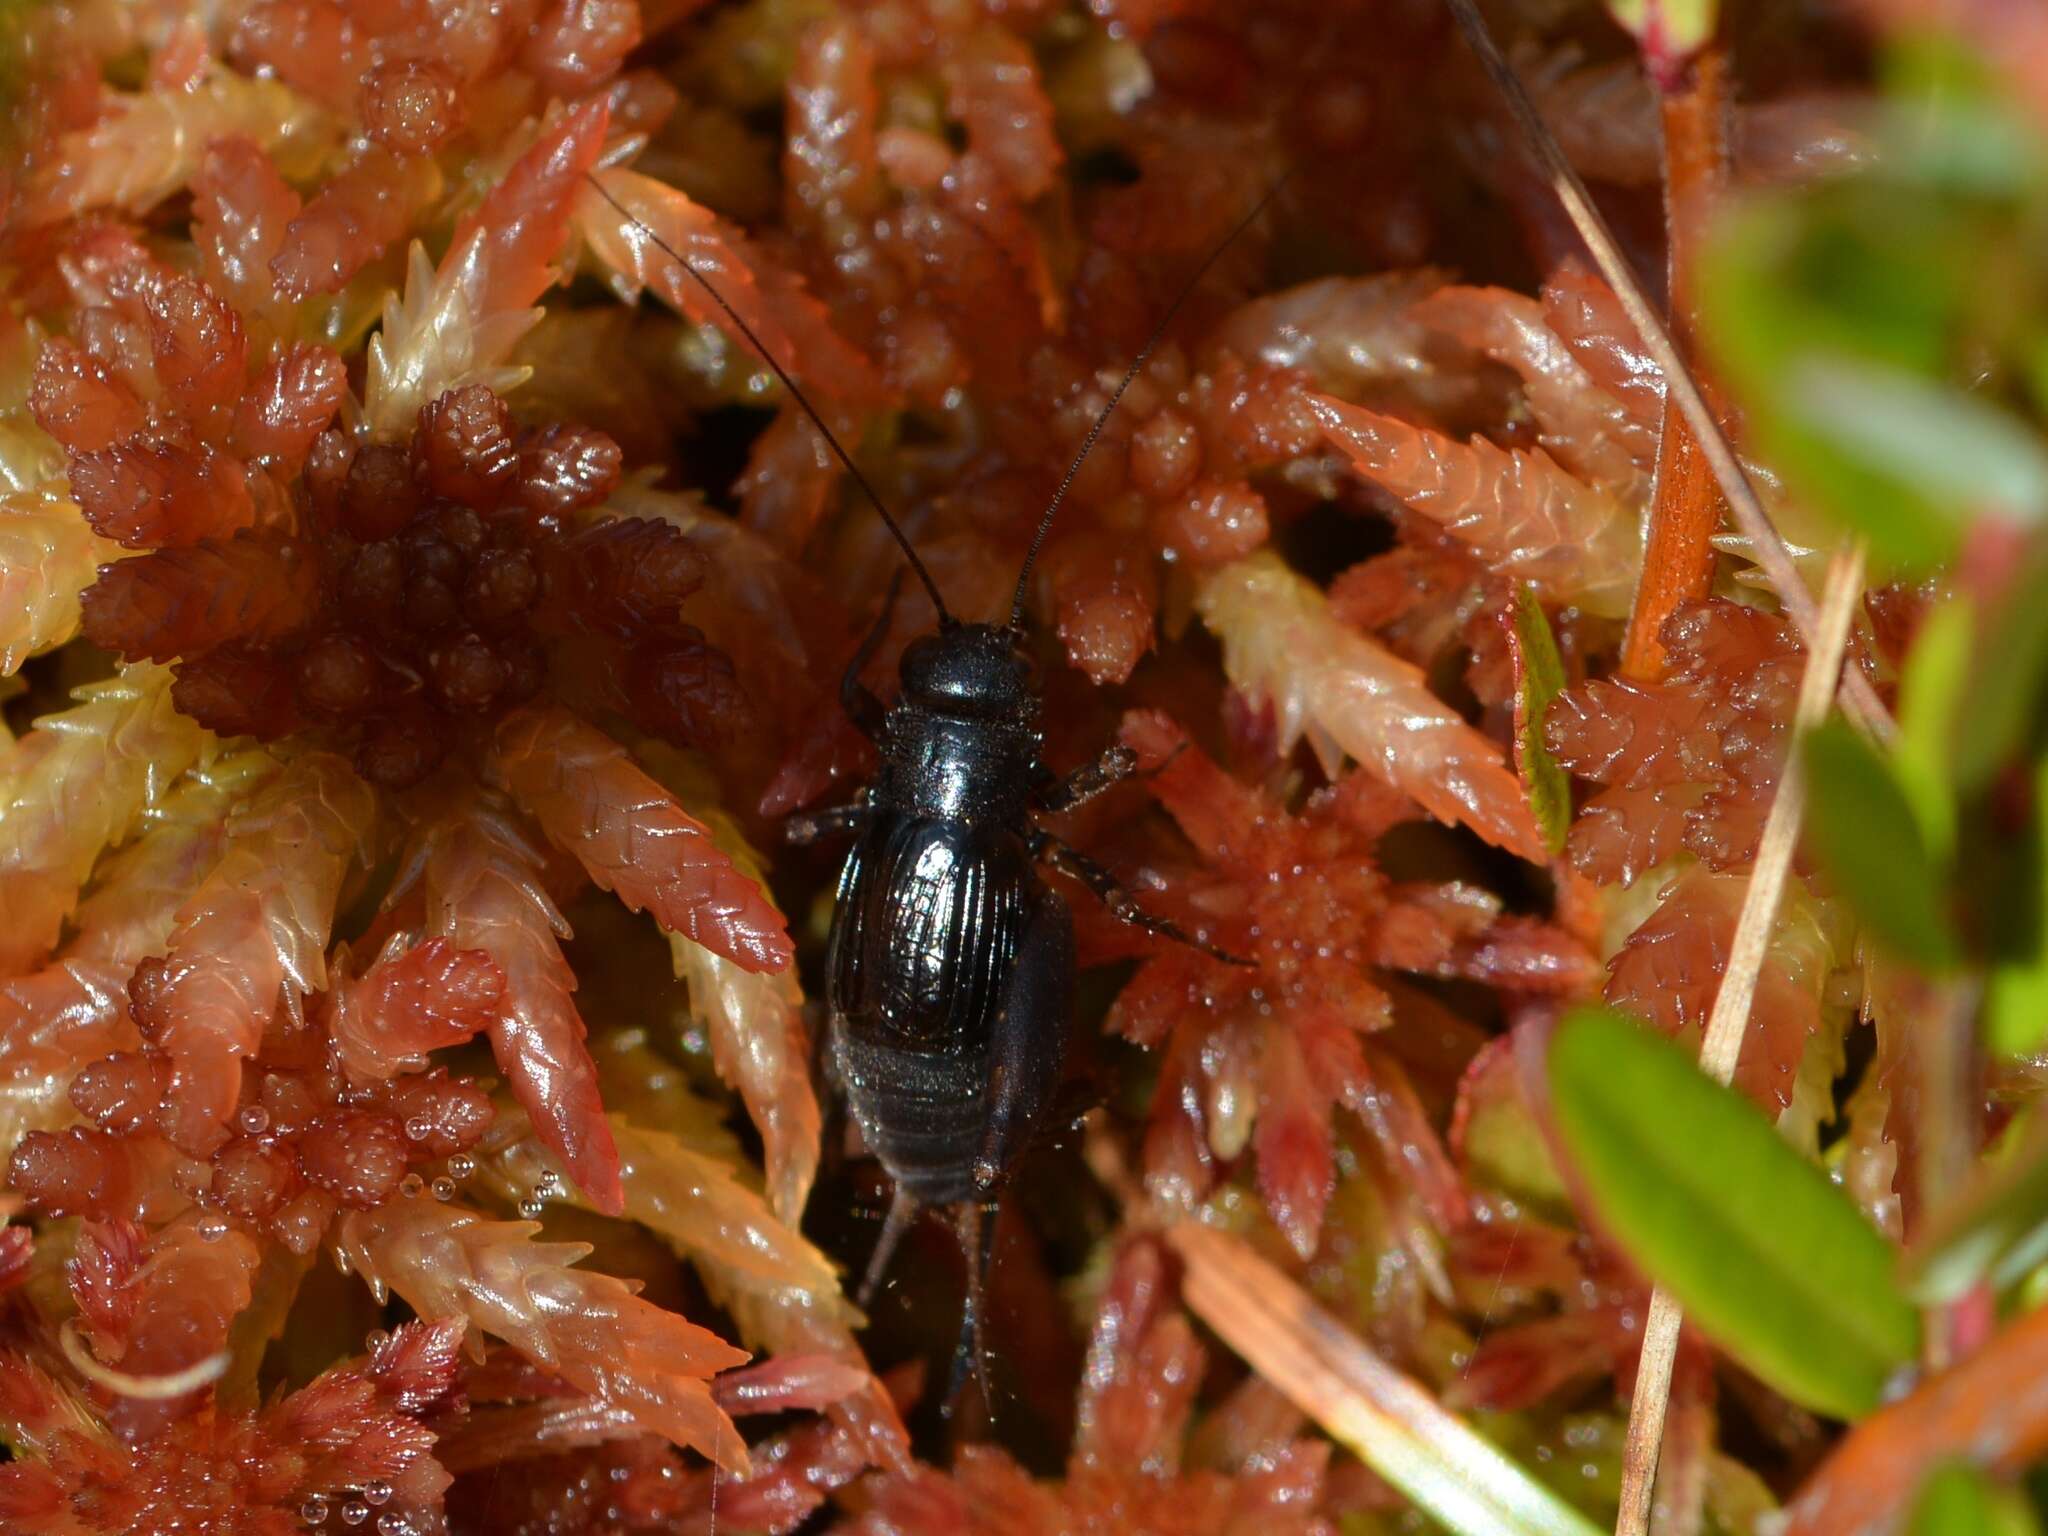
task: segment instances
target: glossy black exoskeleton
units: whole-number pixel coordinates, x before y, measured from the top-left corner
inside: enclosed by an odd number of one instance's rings
[[[1128,775],[1134,757],[1118,745],[1072,776],[1056,780],[1041,763],[1037,689],[1018,629],[952,622],[905,648],[898,699],[886,712],[859,680],[859,656],[841,688],[849,715],[878,742],[881,772],[858,804],[791,822],[791,835],[801,841],[834,830],[855,835],[840,878],[827,966],[832,1065],[865,1141],[897,1182],[900,1204],[955,1206],[991,1198],[1040,1125],[1058,1081],[1073,984],[1073,923],[1064,900],[1038,876],[1040,862],[1072,875],[1100,894],[1117,916],[1181,938],[1171,923],[1145,913],[1102,868],[1035,823],[1035,814],[1069,809]]]
[[[1038,691],[1025,644],[1024,600],[1036,555],[1081,464],[1183,299],[1216,258],[1270,201],[1277,184],[1188,281],[1109,399],[1037,525],[1006,626],[957,621],[898,523],[779,362],[755,345],[874,506],[932,600],[939,628],[909,644],[901,658],[899,695],[887,710],[860,679],[888,628],[901,576],[841,681],[843,707],[880,750],[881,770],[856,804],[790,818],[786,832],[793,843],[846,833],[854,838],[840,875],[827,961],[830,1067],[865,1142],[895,1182],[896,1194],[861,1295],[864,1305],[909,1221],[920,1208],[950,1207],[970,1266],[961,1344],[979,1361],[980,1290],[994,1224],[982,1218],[1046,1117],[1060,1079],[1074,980],[1073,922],[1067,905],[1038,874],[1043,863],[1094,890],[1116,917],[1231,959],[1140,907],[1107,870],[1037,824],[1036,815],[1070,809],[1129,775],[1135,756],[1119,745],[1065,779],[1053,776],[1042,762]],[[693,265],[664,245],[751,341],[746,324]],[[593,177],[600,195],[631,217]]]

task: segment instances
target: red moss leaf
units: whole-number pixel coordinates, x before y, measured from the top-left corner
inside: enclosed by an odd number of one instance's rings
[[[270,266],[293,219],[299,215],[303,203],[259,145],[246,137],[229,137],[208,145],[193,186],[193,236],[207,280],[242,310],[275,318],[280,304]]]
[[[577,982],[558,945],[568,928],[544,890],[545,862],[500,808],[480,799],[426,833],[424,881],[429,926],[461,949],[487,952],[505,979],[505,993],[489,1027],[495,1059],[544,1143],[558,1155],[574,1180],[599,1208],[613,1215],[624,1209],[618,1153],[605,1115],[595,1068],[585,1044],[585,1026],[570,997]]]
[[[224,538],[254,523],[257,511],[240,463],[182,429],[149,429],[104,449],[74,456],[70,471],[73,493],[88,523],[102,536],[132,549],[189,544],[208,538]]]
[[[439,188],[439,173],[425,160],[401,160],[374,145],[346,170],[328,180],[290,222],[268,266],[279,293],[294,300],[340,291],[357,272],[374,260],[409,229],[417,212]]]
[[[1387,1166],[1412,1188],[1439,1231],[1452,1232],[1464,1226],[1470,1214],[1470,1199],[1464,1183],[1436,1127],[1427,1114],[1406,1069],[1386,1050],[1359,1042],[1351,1031],[1342,1032],[1361,1062],[1357,1073],[1333,1072],[1311,1057],[1311,1071],[1317,1080],[1343,1083],[1345,1099],[1365,1123]]]
[[[1594,481],[1617,486],[1631,486],[1655,459],[1656,428],[1638,421],[1594,379],[1551,325],[1539,301],[1507,289],[1448,286],[1417,303],[1415,317],[1515,370],[1521,377],[1529,408],[1541,428],[1541,443],[1567,468]]]
[[[1192,747],[1184,730],[1162,711],[1130,711],[1120,727],[1120,739],[1138,754],[1140,770],[1150,772],[1149,788],[1205,860],[1227,870],[1250,870],[1272,838],[1275,809],[1258,791],[1228,775],[1200,749]]]
[[[1134,1469],[1155,1477],[1177,1470],[1186,1426],[1203,1376],[1205,1354],[1186,1321],[1171,1306],[1171,1279],[1165,1256],[1156,1241],[1141,1239],[1125,1244],[1117,1254],[1093,1324],[1079,1402],[1073,1453],[1074,1466],[1127,1474]]]
[[[1604,996],[1614,1006],[1648,1019],[1668,1033],[1697,1034],[1704,1026],[1723,975],[1748,877],[1693,869],[1681,875],[1662,892],[1657,909],[1632,933],[1612,962]],[[1788,891],[1758,983],[1736,1075],[1736,1085],[1774,1113],[1789,1104],[1793,1080],[1808,1040],[1821,1026],[1821,993],[1830,962],[1827,934],[1818,928],[1819,912],[1796,880]]]
[[[1614,1373],[1621,1355],[1634,1346],[1640,1334],[1642,1304],[1604,1306],[1498,1329],[1484,1337],[1445,1395],[1451,1407],[1511,1412],[1531,1407],[1560,1393],[1564,1388]]]
[[[1251,701],[1273,706],[1282,752],[1306,736],[1333,780],[1347,754],[1376,779],[1404,793],[1442,821],[1465,824],[1482,837],[1532,862],[1545,863],[1549,856],[1522,789],[1499,748],[1436,698],[1419,669],[1330,617],[1323,595],[1273,557],[1263,553],[1215,574],[1197,599],[1205,622],[1223,641],[1226,674]]]
[[[386,1080],[403,1069],[406,1059],[465,1042],[487,1029],[502,1007],[506,979],[489,952],[459,949],[447,938],[438,936],[382,956],[359,978],[344,978],[332,991],[328,1030],[350,1075],[362,1080]]]
[[[794,275],[755,252],[741,236],[679,190],[628,170],[600,172],[599,184],[633,216],[624,216],[594,189],[585,187],[576,204],[575,222],[600,263],[637,287],[645,287],[696,322],[731,329],[732,321],[694,276],[655,244],[648,231],[685,256],[752,331],[762,348],[805,384],[834,399],[853,401],[876,399],[882,391],[868,360],[834,331],[825,310]],[[756,350],[734,330],[734,343]]]
[[[67,1266],[68,1286],[96,1356],[105,1362],[122,1358],[135,1312],[134,1282],[143,1262],[145,1235],[133,1221],[118,1219],[82,1222],[72,1258]]]
[[[749,1463],[744,1442],[711,1397],[709,1378],[749,1358],[709,1332],[634,1295],[625,1281],[569,1267],[590,1253],[587,1245],[533,1242],[537,1224],[494,1222],[456,1207],[419,1197],[344,1216],[336,1242],[355,1268],[381,1290],[389,1287],[426,1319],[464,1317],[594,1396],[626,1411],[646,1430],[702,1451],[727,1469],[744,1471]]]
[[[680,605],[703,582],[704,559],[680,527],[652,518],[605,518],[568,537],[552,542],[544,552],[545,592],[538,615],[543,626],[561,633],[601,633],[621,639],[637,639],[649,629],[676,629]]]
[[[166,660],[207,651],[234,641],[259,648],[292,632],[318,611],[321,574],[313,551],[296,540],[247,531],[225,541],[208,540],[186,547],[161,550],[106,566],[81,601],[84,633],[94,643],[129,660]]]
[[[236,410],[231,441],[234,451],[245,459],[263,460],[287,476],[300,468],[314,441],[334,418],[347,394],[346,364],[335,350],[314,343],[298,342],[275,355],[242,396]]]
[[[113,373],[96,357],[66,337],[50,338],[38,355],[28,401],[37,423],[67,449],[77,454],[102,451],[142,430],[148,421],[145,408],[133,389]]]
[[[152,354],[157,379],[173,407],[188,420],[200,421],[212,412],[233,403],[241,391],[248,347],[239,316],[233,307],[199,279],[180,276],[150,290],[146,296]]]
[[[344,761],[327,754],[309,754],[291,763],[247,800],[229,821],[227,847],[218,863],[180,910],[167,957],[136,989],[137,1022],[173,1062],[174,1076],[164,1115],[164,1132],[188,1151],[208,1155],[224,1141],[240,1088],[243,1060],[254,1055],[287,986],[299,993],[320,991],[326,984],[325,951],[345,875],[356,861],[376,813],[375,798]]]
[[[148,1135],[116,1135],[75,1126],[64,1132],[31,1131],[14,1150],[9,1166],[8,1183],[37,1211],[51,1217],[82,1216],[161,1222],[190,1207],[190,1198],[174,1189],[172,1176],[185,1157],[160,1137]]]
[[[1047,581],[1057,595],[1058,631],[1070,662],[1099,686],[1123,684],[1156,641],[1155,624],[1159,594],[1157,570],[1150,556],[1133,549],[1129,539],[1105,532],[1063,539],[1046,560]]]
[[[1349,458],[1355,470],[1475,550],[1494,571],[1525,577],[1558,601],[1575,601],[1613,615],[1627,610],[1641,553],[1641,529],[1615,497],[1575,479],[1542,450],[1504,450],[1479,437],[1464,445],[1438,432],[1326,396],[1310,396],[1310,406],[1331,444]]]
[[[414,59],[385,59],[365,74],[359,96],[359,112],[367,135],[397,155],[416,155],[429,153],[461,126],[462,112],[458,84],[447,69],[429,61]]]
[[[609,123],[609,108],[600,96],[561,117],[519,158],[480,206],[457,229],[453,249],[475,240],[478,249],[470,270],[471,301],[483,312],[525,308],[553,282],[552,265],[560,255],[577,198],[588,191],[584,178],[596,162]]]
[[[1022,38],[998,24],[983,23],[946,59],[947,110],[964,125],[970,150],[990,160],[1018,200],[1033,201],[1050,187],[1064,158],[1054,128],[1052,105],[1039,78],[1035,56]]]
[[[789,966],[792,950],[783,918],[753,880],[738,871],[701,822],[692,817],[614,741],[566,710],[532,707],[507,717],[498,730],[494,763],[514,797],[559,846],[574,854],[599,886],[616,892],[631,908],[650,911],[659,924],[753,971],[779,971]]]
[[[1330,1111],[1333,1083],[1312,1081],[1298,1040],[1285,1022],[1268,1021],[1263,1031],[1258,1073],[1258,1117],[1255,1135],[1260,1192],[1277,1225],[1303,1260],[1313,1256],[1319,1240],[1323,1216],[1335,1186]]]
[[[537,77],[547,90],[567,98],[587,93],[617,72],[626,56],[641,40],[641,22],[639,0],[546,0],[519,55],[521,65]]]
[[[34,1234],[28,1226],[11,1225],[0,1229],[0,1297],[24,1283],[29,1277],[34,1255]],[[5,1408],[0,1406],[0,1414],[4,1414]]]
[[[1542,301],[1546,320],[1592,379],[1625,407],[1635,425],[1654,432],[1661,422],[1665,392],[1662,372],[1644,350],[1626,313],[1607,284],[1574,258],[1559,268],[1543,286]]]

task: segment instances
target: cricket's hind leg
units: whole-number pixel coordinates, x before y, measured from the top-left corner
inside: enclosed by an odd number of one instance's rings
[[[985,1329],[987,1276],[990,1267],[997,1224],[997,1205],[993,1199],[963,1201],[951,1208],[952,1220],[965,1262],[966,1280],[960,1327],[949,1378],[944,1411],[947,1418],[952,1417],[970,1368],[980,1391],[986,1413],[993,1419],[995,1402],[989,1376]]]

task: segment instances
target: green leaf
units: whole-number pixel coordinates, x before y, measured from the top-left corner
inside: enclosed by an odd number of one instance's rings
[[[1751,1371],[1791,1400],[1833,1417],[1856,1418],[1876,1408],[1888,1380],[1917,1356],[1919,1317],[1895,1284],[1893,1250],[1819,1169],[1796,1153],[1752,1103],[1703,1076],[1686,1053],[1633,1020],[1608,1010],[1580,1008],[1565,1019],[1553,1041],[1549,1062],[1557,1127],[1601,1222],[1645,1271],[1672,1292],[1699,1327]]]
[[[1895,36],[1880,64],[1887,106],[1879,123],[1881,146],[1877,172],[1887,180],[1916,182],[1951,193],[1988,197],[2010,197],[2024,193],[2042,172],[2043,141],[2038,131],[2018,109],[1987,60],[1953,34],[1930,30]]]
[[[2023,936],[2031,926],[2031,942],[2019,956],[1992,967],[1987,977],[1982,1026],[1985,1045],[1994,1052],[2011,1058],[2034,1053],[2048,1037],[2048,758],[2035,764],[2034,819],[2028,831],[2035,889],[2008,890],[2004,905],[2016,920],[2013,925]],[[2031,894],[2031,912],[2026,904]]]
[[[1974,666],[1958,720],[1954,759],[1958,790],[1965,795],[1982,789],[2038,733],[2044,692],[2048,692],[2048,605],[2039,595],[2048,589],[2048,538],[2038,534],[2029,542],[2022,565],[1990,622]]]
[[[1957,1300],[1979,1282],[1987,1279],[1999,1292],[2011,1288],[2048,1257],[2048,1121],[2033,1112],[2014,1123],[1975,1172],[1969,1189],[1936,1211],[1916,1243],[1904,1272],[1908,1293],[1925,1305],[1943,1305]]]
[[[1810,734],[1804,745],[1809,782],[1807,819],[1810,845],[1831,875],[1835,889],[1868,930],[1895,953],[1923,970],[1939,971],[1955,964],[1960,949],[1941,901],[1947,877],[1930,853],[1910,800],[1884,759],[1859,735],[1841,721],[1830,721]]]
[[[1985,1046],[1996,1054],[2009,1058],[2034,1055],[2048,1039],[2048,954],[2032,963],[1994,967],[1987,978],[1983,1028]]]
[[[1708,337],[1727,376],[1749,402],[1760,447],[1797,491],[1839,523],[1864,534],[1880,564],[1918,570],[1945,562],[1954,553],[1959,531],[1982,507],[1964,499],[1988,479],[2009,494],[2028,495],[2024,448],[1996,459],[1998,474],[1970,478],[1974,465],[1947,451],[1916,417],[1902,438],[1888,428],[1934,401],[1940,417],[1979,425],[1974,403],[1948,388],[1957,338],[1966,330],[1973,301],[1961,278],[1982,260],[1983,218],[1957,216],[1936,193],[1855,177],[1801,194],[1754,198],[1718,223],[1701,264],[1700,295]],[[2002,417],[1986,434],[2009,447]]]
[[[1572,816],[1570,780],[1545,746],[1543,729],[1547,710],[1566,685],[1563,663],[1549,622],[1533,588],[1524,583],[1516,592],[1512,631],[1514,668],[1518,683],[1515,756],[1530,807],[1552,855],[1563,854]]]
[[[1955,850],[1956,811],[1951,760],[1957,723],[1966,685],[1975,625],[1975,609],[1967,598],[1957,598],[1936,607],[1923,621],[1904,664],[1900,682],[1897,739],[1893,747],[1893,766],[1901,786],[1908,797],[1930,853],[1938,860],[1947,860]]]
[[[1818,352],[1797,356],[1788,373],[1784,401],[1816,435],[1831,443],[1843,456],[1903,486],[1961,526],[1972,514],[1999,513],[2015,521],[2036,522],[2048,511],[2048,456],[2035,433],[2013,416],[1947,385],[1879,364]]]
[[[1949,1462],[1935,1469],[1923,1484],[1908,1526],[1909,1536],[2039,1536],[2039,1526],[2022,1497],[2010,1490],[1996,1486],[1980,1470],[1961,1462]]]

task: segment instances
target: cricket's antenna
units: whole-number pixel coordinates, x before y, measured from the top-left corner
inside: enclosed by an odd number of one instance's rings
[[[956,624],[933,578],[893,515],[795,380],[729,302],[705,276],[700,269],[618,199],[589,171],[584,172],[585,179],[614,210],[638,228],[655,246],[673,259],[715,302],[739,333],[751,344],[819,432],[860,490],[866,495],[931,597],[942,630]]]
[[[1235,241],[1267,209],[1292,173],[1289,169],[1274,180],[1254,206],[1222,238],[1187,279],[1145,341],[1092,426],[1041,517],[1019,574],[1009,627],[1021,634],[1026,589],[1032,569],[1057,511],[1116,408],[1194,289]]]

